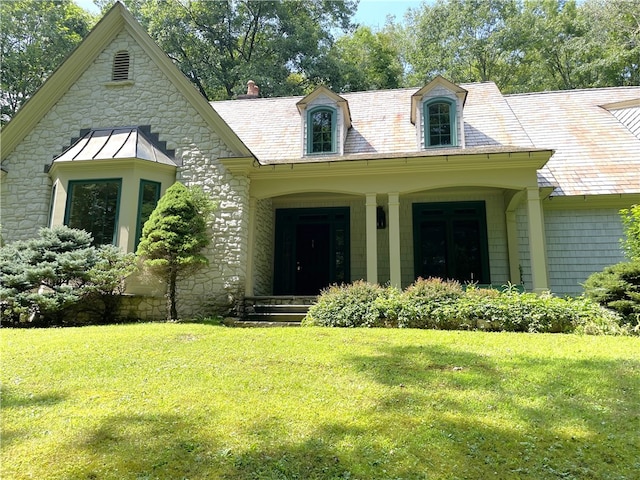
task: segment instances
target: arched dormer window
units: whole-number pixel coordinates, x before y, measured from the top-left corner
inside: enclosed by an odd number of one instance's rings
[[[130,69],[130,56],[128,51],[120,51],[115,54],[113,62],[112,75],[112,81],[124,81],[130,79],[129,75]]]
[[[336,115],[336,110],[325,106],[312,109],[308,112],[307,123],[307,150],[308,154],[312,154],[335,153],[337,144],[336,137],[337,128]]]
[[[456,146],[457,140],[456,104],[452,100],[443,98],[436,98],[424,103],[424,139],[425,147]]]

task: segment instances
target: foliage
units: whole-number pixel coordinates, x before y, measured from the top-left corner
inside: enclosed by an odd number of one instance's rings
[[[411,328],[427,328],[450,329],[451,325],[449,324],[450,316],[448,312],[448,306],[456,304],[458,299],[464,294],[461,284],[454,281],[448,282],[438,278],[421,279],[420,278],[405,290],[402,297],[402,307],[399,313],[398,327]]]
[[[601,272],[594,273],[584,283],[585,294],[596,302],[619,313],[623,318],[625,323],[636,331],[640,331],[640,260],[635,260],[631,262],[625,262],[607,267]]]
[[[640,28],[640,3],[634,2],[596,0],[576,1],[545,0],[518,2],[514,0],[438,0],[433,3],[428,2],[409,12],[403,31],[402,51],[409,67],[407,84],[421,85],[439,73],[455,82],[494,81],[503,92],[507,93],[640,84]]]
[[[237,1],[211,1],[203,0],[160,2],[153,0],[124,0],[125,4],[146,28],[152,37],[175,62],[207,99],[227,99],[246,92],[246,83],[250,78],[260,85],[262,96],[280,96],[300,93],[308,86],[327,76],[333,66],[325,61],[325,55],[333,41],[334,32],[350,28],[350,18],[354,14],[356,1],[337,2],[324,0],[278,1],[245,0]],[[106,8],[113,2],[105,0],[100,3]],[[298,78],[301,83],[293,84],[289,78]]]
[[[625,232],[625,238],[622,243],[624,249],[628,257],[631,259],[640,261],[640,205],[634,205],[628,209],[622,209],[620,212]]]
[[[395,33],[392,29],[374,32],[369,27],[360,26],[354,33],[340,37],[335,43],[327,55],[335,62],[336,67],[331,76],[326,78],[326,82],[337,91],[358,91],[397,88],[401,86],[403,75],[403,67],[400,60],[400,52]]]
[[[453,0],[447,1],[439,0],[432,5],[424,4],[422,9],[413,10],[408,17],[405,32],[406,57],[412,69],[411,83],[425,84],[427,80],[438,74],[445,76],[456,82],[474,82],[491,80],[501,84],[511,75],[511,49],[508,43],[510,39],[507,24],[518,12],[515,1],[491,0]]]
[[[91,16],[71,0],[15,0],[0,2],[0,43],[2,68],[0,70],[0,120],[2,124],[6,123],[29,97],[33,95],[43,82],[58,66],[75,46],[86,36],[93,21]]]
[[[89,314],[89,321],[110,323],[116,320],[120,297],[124,289],[124,279],[136,269],[133,254],[125,255],[113,246],[93,247],[91,235],[84,231],[61,226],[41,229],[38,238],[11,243],[0,249],[0,271],[2,278],[0,289],[0,304],[4,323],[23,324],[27,321],[34,325],[60,325],[74,323],[74,314],[82,313]]]
[[[167,285],[167,320],[174,321],[178,319],[176,292],[178,278],[188,275],[199,268],[208,264],[208,259],[200,252],[211,242],[207,233],[207,216],[213,211],[214,205],[199,187],[188,188],[176,181],[163,195],[143,228],[141,239],[136,254],[142,258],[144,266]]]
[[[316,304],[311,306],[304,321],[305,325],[348,327],[358,327],[362,326],[373,327],[383,325],[382,316],[376,303],[377,299],[385,294],[385,289],[381,286],[361,281],[357,281],[351,284],[333,285],[322,291]]]
[[[306,479],[310,480],[367,479],[481,479],[637,479],[640,432],[638,428],[640,337],[553,335],[393,329],[244,329],[189,323],[153,323],[143,324],[43,330],[0,329],[2,352],[2,477],[13,480],[42,479],[158,480],[193,479]]]
[[[506,288],[503,292],[492,289],[480,289],[468,284],[465,289],[457,282],[430,278],[418,280],[403,292],[393,288],[386,288],[360,281],[350,285],[334,286],[322,292],[316,304],[311,307],[303,324],[308,325],[347,327],[382,327],[421,328],[445,330],[475,330],[543,333],[567,333],[576,331],[591,334],[630,334],[629,326],[622,325],[618,315],[590,300],[583,298],[559,298],[549,294],[520,293],[516,288]]]

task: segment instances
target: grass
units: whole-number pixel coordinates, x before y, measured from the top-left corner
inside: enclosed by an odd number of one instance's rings
[[[367,329],[238,329],[196,324],[143,324],[135,325],[38,330],[0,330],[2,345],[2,459],[0,477],[10,479],[432,479],[633,479],[640,469],[640,338],[588,337],[557,335]]]

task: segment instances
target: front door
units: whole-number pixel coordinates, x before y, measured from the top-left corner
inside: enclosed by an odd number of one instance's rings
[[[274,284],[274,293],[278,295],[317,295],[321,289],[333,283],[341,283],[349,280],[349,208],[333,208],[303,209],[276,209],[276,234]]]
[[[421,203],[413,205],[414,235],[414,266],[415,276],[425,278],[432,277],[484,284],[489,284],[489,264],[485,206],[484,202],[451,202],[449,203]]]

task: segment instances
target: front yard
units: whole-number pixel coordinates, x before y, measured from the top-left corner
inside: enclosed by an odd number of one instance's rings
[[[640,337],[593,337],[569,335],[430,331],[426,330],[293,328],[289,329],[237,329],[198,324],[141,324],[135,325],[35,330],[2,329],[2,458],[0,477],[10,479],[364,479],[633,479],[640,469]]]

